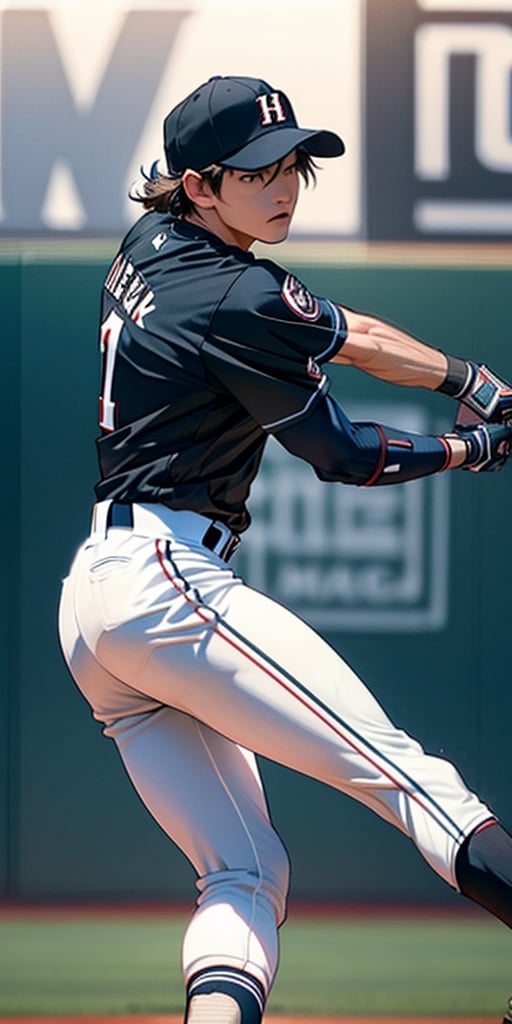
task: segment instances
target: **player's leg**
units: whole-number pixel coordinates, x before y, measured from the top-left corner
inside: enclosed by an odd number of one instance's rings
[[[172,677],[180,673],[180,658],[191,684],[180,698],[182,708],[237,742],[279,762],[325,782],[357,798],[410,836],[428,862],[449,883],[512,924],[512,887],[506,882],[507,900],[490,903],[474,870],[470,885],[457,875],[456,862],[461,848],[468,849],[468,837],[493,814],[467,787],[454,767],[448,761],[427,755],[418,743],[394,726],[360,679],[321,638],[287,610],[226,575],[221,588],[214,572],[215,586],[210,582],[207,567],[180,550],[172,552],[161,545],[162,568],[173,588],[187,594],[187,603],[206,628],[192,666],[185,647],[176,645],[172,632],[161,620],[158,644],[154,648],[145,687],[164,701],[173,688]],[[495,855],[486,859],[486,869],[495,872]]]
[[[255,757],[189,716],[144,697],[143,693],[127,686],[98,662],[86,643],[76,620],[74,578],[65,584],[60,610],[60,634],[63,650],[71,672],[94,709],[96,717],[109,719],[104,733],[114,739],[130,779],[150,813],[191,862],[197,873],[198,906],[187,928],[183,945],[183,968],[187,991],[187,1024],[200,1024],[218,1019],[225,1024],[258,1024],[278,963],[278,928],[285,916],[289,870],[287,854],[270,821]],[[138,713],[128,714],[129,701]]]
[[[279,760],[349,793],[408,834],[431,866],[452,886],[512,927],[512,838],[491,812],[468,788],[451,762],[426,754],[419,743],[395,727],[363,683],[325,642],[286,610],[272,602],[271,614],[256,610],[269,599],[246,588],[237,598],[225,621],[232,631],[224,634],[224,643],[242,636],[243,623],[250,619],[259,625],[251,630],[248,652],[251,662],[259,659],[258,650],[265,653],[262,671],[315,718],[322,741],[322,752],[307,749],[312,726],[310,717],[306,734],[297,741],[280,737],[287,752]],[[325,758],[333,749],[333,735],[342,763],[325,768]],[[276,757],[265,743],[262,751],[270,758]],[[292,722],[297,714],[287,712]],[[325,726],[330,734],[326,741]]]
[[[491,812],[469,791],[451,763],[426,755],[419,744],[393,725],[363,683],[319,636],[285,609],[247,587],[205,553],[161,542],[144,546],[141,564],[131,551],[132,568],[120,588],[107,579],[107,589],[90,617],[85,576],[78,585],[83,605],[82,622],[89,644],[135,692],[141,689],[148,698],[180,708],[241,745],[323,781],[359,799],[410,836],[433,868],[455,888],[459,887],[455,864],[459,851],[473,831],[491,816]],[[98,716],[107,720],[111,705],[99,697]],[[107,632],[98,617],[98,606],[110,616]],[[126,594],[143,615],[126,607]],[[461,883],[461,889],[477,900],[475,886],[470,893]],[[123,622],[115,628],[113,613]],[[139,584],[145,594],[135,594]],[[112,709],[119,702],[115,694]]]
[[[261,650],[272,651],[272,660],[267,662],[266,671],[314,714],[315,718],[348,743],[349,749],[342,757],[349,774],[333,780],[332,772],[320,772],[308,763],[303,738],[297,748],[292,741],[287,750],[286,764],[314,775],[354,796],[407,833],[434,869],[452,886],[512,927],[512,838],[487,808],[468,788],[453,765],[444,759],[427,755],[419,744],[393,725],[364,685],[333,651],[326,651],[324,641],[274,603],[271,615],[255,614],[256,606],[269,600],[246,589],[242,597],[253,609],[253,620],[259,623]],[[225,621],[238,628],[247,617],[247,612],[234,611]],[[283,679],[274,667],[279,663],[287,674]],[[265,636],[271,622],[272,642]],[[256,658],[256,645],[251,645],[250,656]],[[371,768],[366,776],[361,764]],[[267,746],[264,751],[269,758],[273,756]],[[324,673],[323,679],[318,677],[320,665]],[[282,652],[284,638],[288,652]],[[295,749],[295,760],[288,756]],[[326,680],[336,681],[333,688]]]
[[[270,823],[261,781],[254,756],[194,719],[167,707],[147,714],[119,720],[105,731],[116,743],[129,776],[147,808],[168,835],[188,857],[197,872],[199,896],[196,910],[185,933],[182,955],[190,1024],[217,1019],[235,1024],[258,1024],[278,964],[278,926],[284,921],[289,869],[286,851]]]

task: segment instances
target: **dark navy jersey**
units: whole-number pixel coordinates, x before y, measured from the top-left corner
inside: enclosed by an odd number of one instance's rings
[[[101,332],[102,374],[100,405],[101,436],[97,441],[101,478],[95,489],[98,500],[110,498],[123,502],[161,502],[174,509],[188,509],[222,521],[238,533],[249,525],[246,501],[269,434],[290,438],[300,437],[300,428],[325,401],[329,383],[321,365],[335,355],[347,335],[343,312],[329,300],[314,297],[294,276],[270,261],[258,259],[197,226],[154,212],[145,214],[129,232],[107,276],[103,292]],[[301,442],[293,441],[293,450],[300,455]]]

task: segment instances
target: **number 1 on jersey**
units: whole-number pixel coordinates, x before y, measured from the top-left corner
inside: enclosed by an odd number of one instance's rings
[[[102,381],[101,394],[99,400],[99,427],[106,431],[112,431],[116,429],[115,415],[117,404],[111,398],[115,362],[118,344],[123,325],[123,318],[113,309],[101,325],[100,342],[100,350],[102,354]]]

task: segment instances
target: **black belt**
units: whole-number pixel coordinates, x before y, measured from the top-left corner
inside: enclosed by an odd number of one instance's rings
[[[222,543],[224,536],[223,532],[215,523],[210,521],[203,535],[200,539],[200,543],[227,562],[240,544],[240,539],[236,534],[232,534]],[[135,526],[132,505],[112,502],[108,510],[106,526],[131,529]]]
[[[107,528],[112,527],[119,527],[132,529],[134,525],[133,513],[132,506],[128,504],[121,504],[113,502],[110,506],[108,511],[106,524]]]

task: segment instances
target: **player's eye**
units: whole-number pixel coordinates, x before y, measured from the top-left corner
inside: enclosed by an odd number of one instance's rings
[[[263,178],[260,172],[257,173],[249,174],[244,174],[240,177],[240,181],[248,183],[251,183],[259,178]]]

